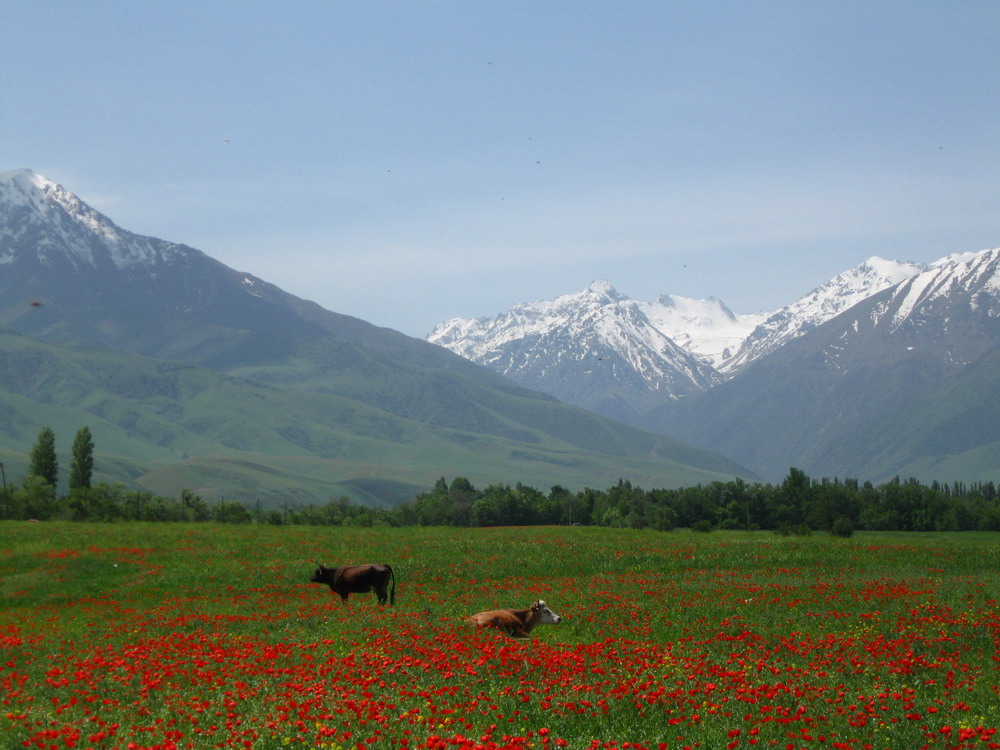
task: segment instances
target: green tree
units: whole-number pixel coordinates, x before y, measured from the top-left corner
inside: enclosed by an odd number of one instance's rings
[[[121,484],[112,485],[105,483],[98,483],[86,489],[76,489],[71,491],[68,497],[68,507],[72,520],[110,522],[126,518],[130,508],[134,511],[135,505],[128,500],[128,493]]]
[[[215,508],[215,521],[222,523],[231,523],[236,524],[249,523],[252,521],[252,517],[242,502],[222,500]]]
[[[647,522],[651,528],[661,531],[671,531],[674,526],[676,516],[672,508],[664,504],[662,505],[653,505],[647,513]]]
[[[36,474],[32,474],[25,478],[20,489],[15,492],[13,500],[21,518],[45,521],[57,517],[60,510],[60,503],[55,494],[54,486],[41,476]]]
[[[184,509],[186,520],[201,522],[212,520],[212,509],[201,497],[189,489],[182,489],[181,494],[181,503]]]
[[[93,457],[94,445],[89,428],[84,426],[76,433],[73,444],[69,478],[69,488],[71,492],[78,489],[90,489],[94,463]]]
[[[808,506],[812,496],[812,484],[810,478],[800,469],[792,467],[776,494],[774,509],[775,519],[777,526],[800,525],[804,522],[804,509]]]
[[[31,451],[29,472],[29,476],[36,476],[40,477],[55,488],[58,478],[58,462],[55,450],[55,437],[52,428],[45,427],[40,432],[37,440]]]
[[[473,503],[470,514],[470,521],[473,526],[494,526],[501,525],[507,522],[503,514],[504,509],[509,503],[509,498],[512,493],[510,485],[489,485],[478,499]]]

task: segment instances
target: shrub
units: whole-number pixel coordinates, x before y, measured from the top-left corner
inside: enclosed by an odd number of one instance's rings
[[[838,516],[834,521],[831,528],[831,532],[834,536],[846,538],[853,536],[854,526],[850,519],[843,516]]]

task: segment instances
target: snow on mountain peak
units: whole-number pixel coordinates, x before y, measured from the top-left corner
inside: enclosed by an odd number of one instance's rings
[[[708,388],[720,379],[712,366],[685,350],[651,323],[639,304],[620,293],[607,281],[595,281],[582,291],[542,302],[518,304],[495,318],[453,319],[437,326],[426,339],[495,370],[529,387],[537,387],[565,400],[599,410],[599,403],[629,404],[633,397],[607,395],[625,387],[615,381],[642,383],[637,399],[672,399]],[[546,372],[553,377],[544,385],[540,385]],[[568,375],[570,369],[579,371]]]
[[[427,340],[446,347],[473,361],[482,362],[488,351],[506,345],[513,341],[543,334],[555,325],[582,308],[594,309],[626,299],[608,281],[596,281],[580,292],[563,295],[551,300],[516,304],[508,312],[499,314],[494,318],[482,318],[470,319],[454,318],[440,324],[427,336]]]
[[[618,296],[618,292],[610,282],[606,280],[595,280],[587,287],[587,291],[596,294],[605,294],[611,296]]]
[[[953,253],[929,264],[930,268],[936,268],[952,264],[960,264],[968,262],[972,260],[986,252],[990,252],[988,249],[981,251],[973,251],[961,253]]]
[[[1000,289],[1000,248],[976,252],[955,254],[933,264],[929,268],[898,285],[894,293],[894,303],[891,327],[895,331],[906,321],[911,319],[915,312],[932,304],[943,297],[952,300],[964,299],[973,310],[980,305],[979,292],[985,292],[994,296]],[[1000,313],[995,305],[989,314],[994,316]]]
[[[897,284],[928,269],[925,264],[887,260],[877,256],[873,256],[863,263],[836,276],[789,305],[779,310],[762,322],[745,340],[736,355],[722,364],[721,370],[731,376],[752,362],[779,348],[789,341],[815,328],[872,295]]]
[[[578,295],[564,295],[567,297],[587,297],[598,301],[617,302],[628,298],[612,286],[611,282],[603,279],[597,281],[592,281],[589,286]]]
[[[773,313],[735,315],[717,298],[697,299],[667,294],[651,302],[636,302],[619,293],[608,281],[595,281],[584,290],[543,302],[519,304],[492,319],[453,319],[439,325],[427,339],[535,389],[551,392],[557,398],[622,419],[629,409],[641,410],[651,397],[670,400],[684,398],[738,374],[743,368],[882,291],[894,289],[892,303],[882,302],[879,309],[895,310],[897,323],[936,298],[963,291],[972,307],[990,305],[985,314],[1000,318],[1000,304],[993,301],[1000,286],[1000,250],[954,255],[930,265],[872,257],[827,281],[793,303]]]
[[[871,273],[877,278],[890,281],[894,284],[905,279],[926,268],[926,265],[884,259],[878,256],[872,256],[857,267],[845,273],[850,274],[856,271],[863,273]]]
[[[97,266],[108,261],[119,269],[140,265],[152,266],[165,256],[171,256],[179,252],[179,245],[133,234],[120,228],[108,218],[53,181],[27,168],[0,173],[0,264],[15,262],[10,248],[24,246],[23,239],[31,235],[33,239],[29,245],[39,261],[47,265],[67,260],[76,266]]]
[[[689,352],[706,360],[716,368],[735,352],[742,342],[756,327],[768,317],[769,313],[736,315],[721,301],[714,297],[696,299],[675,295],[661,295],[653,302],[638,304],[655,327]]]
[[[0,185],[11,185],[26,193],[33,189],[42,190],[48,182],[45,178],[29,169],[19,169],[0,173]]]
[[[0,173],[0,202],[12,206],[19,206],[25,209],[32,209],[44,215],[47,211],[47,205],[46,194],[59,187],[54,183],[29,169],[16,170]]]

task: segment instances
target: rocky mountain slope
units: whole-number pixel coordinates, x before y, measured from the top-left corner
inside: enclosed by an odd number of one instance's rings
[[[519,305],[494,319],[454,320],[439,324],[427,339],[502,374],[521,385],[548,393],[561,400],[615,418],[631,422],[656,405],[708,389],[722,380],[709,364],[685,350],[654,326],[640,305],[617,292],[607,282],[596,282],[579,294],[561,296],[553,301]]]
[[[876,256],[826,282],[801,298],[768,316],[743,340],[733,356],[720,363],[719,370],[730,377],[753,362],[780,348],[786,343],[815,328],[872,295],[928,268],[924,265],[907,262],[889,261]]]
[[[866,299],[762,358],[729,381],[699,397],[653,411],[644,425],[702,446],[709,445],[769,478],[777,479],[793,465],[813,475],[886,479],[898,474],[929,480],[995,480],[1000,472],[1000,367],[1000,249],[946,259]]]

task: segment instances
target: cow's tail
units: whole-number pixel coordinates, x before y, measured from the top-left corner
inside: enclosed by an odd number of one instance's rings
[[[395,578],[394,573],[390,565],[385,565],[389,572],[392,581],[392,585],[390,595],[390,606],[393,606],[395,602]]]

